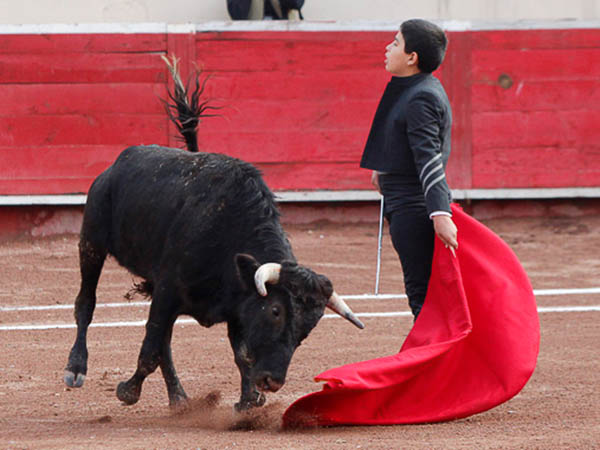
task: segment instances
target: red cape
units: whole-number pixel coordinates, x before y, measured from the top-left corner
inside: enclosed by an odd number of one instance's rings
[[[512,250],[497,235],[453,204],[453,219],[458,228],[459,244],[456,257],[436,238],[431,277],[423,309],[399,352],[394,355],[352,364],[328,370],[317,376],[314,380],[326,382],[322,390],[300,398],[288,408],[283,417],[283,427],[356,424],[400,424],[434,422],[461,418],[487,410],[508,400],[520,391],[533,373],[538,355],[540,334],[537,310],[532,288],[527,276]]]

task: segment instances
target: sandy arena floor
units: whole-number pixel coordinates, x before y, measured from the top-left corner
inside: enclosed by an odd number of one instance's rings
[[[521,393],[508,402],[482,414],[452,422],[423,425],[374,427],[340,427],[288,432],[280,430],[280,417],[287,406],[301,395],[322,388],[311,378],[327,368],[397,352],[411,325],[411,317],[365,318],[366,330],[360,331],[340,319],[324,318],[296,352],[289,370],[287,383],[278,393],[268,395],[267,405],[242,420],[231,411],[239,393],[239,378],[223,324],[207,329],[191,323],[176,324],[173,342],[174,360],[185,389],[194,400],[190,411],[177,415],[170,412],[160,371],[147,378],[139,404],[124,407],[115,396],[115,386],[134,372],[148,308],[140,296],[129,303],[122,297],[131,287],[132,277],[112,260],[107,261],[100,283],[94,324],[131,320],[132,326],[91,327],[88,338],[90,355],[88,376],[82,389],[66,389],[61,377],[76,331],[71,328],[48,328],[57,324],[73,325],[72,305],[79,283],[76,235],[55,237],[0,244],[0,345],[0,448],[120,448],[197,448],[220,449],[249,448],[348,449],[365,448],[442,449],[600,449],[600,310],[573,312],[540,312],[542,338],[537,370]],[[497,219],[485,222],[508,242],[520,258],[536,290],[567,288],[595,288],[600,286],[600,215],[581,218],[549,219]],[[377,224],[323,224],[286,226],[299,261],[330,277],[341,295],[373,293],[375,280]],[[381,293],[403,293],[402,278],[396,256],[386,235],[383,252]],[[600,306],[600,292],[564,295],[537,295],[538,307]],[[407,311],[406,299],[347,301],[355,312]],[[125,303],[118,307],[100,307],[107,303]],[[41,309],[14,309],[28,306],[47,306]],[[208,407],[208,398],[217,404]]]

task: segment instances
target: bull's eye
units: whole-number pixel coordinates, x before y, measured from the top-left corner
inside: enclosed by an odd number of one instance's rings
[[[277,306],[273,306],[271,311],[274,317],[279,317],[280,315],[280,308]]]

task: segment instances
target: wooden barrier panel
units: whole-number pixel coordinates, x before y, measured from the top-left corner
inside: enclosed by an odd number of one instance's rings
[[[380,95],[390,76],[384,70],[384,50],[395,31],[233,31],[170,33],[166,31],[153,33],[43,34],[3,34],[0,49],[0,183],[0,195],[86,193],[93,179],[127,146],[145,144],[179,146],[159,99],[165,98],[168,76],[160,55],[173,54],[181,58],[184,79],[196,64],[211,76],[206,92],[215,105],[222,106],[221,117],[204,119],[199,128],[200,146],[204,151],[224,153],[250,161],[262,170],[268,183],[274,191],[370,190],[370,173],[357,167]],[[600,186],[600,54],[600,29],[553,29],[448,31],[450,43],[446,60],[436,75],[442,80],[452,102],[454,119],[452,155],[448,169],[449,184],[455,189],[540,188],[580,188]]]
[[[202,133],[203,146],[210,151],[220,151],[249,160],[263,170],[268,183],[274,190],[351,189],[369,189],[370,174],[358,166],[372,117],[389,76],[383,69],[385,46],[393,35],[388,32],[267,32],[232,32],[228,33],[198,33],[196,41],[196,58],[213,75],[208,93],[215,97],[215,101],[226,106],[222,113],[228,118],[207,121]]]
[[[470,94],[472,107],[472,161],[473,187],[482,188],[558,187],[575,186],[600,186],[600,56],[600,29],[580,29],[576,30],[494,31],[472,33],[471,72]]]
[[[3,35],[0,50],[0,93],[3,105],[0,115],[0,194],[55,194],[87,192],[92,181],[126,146],[144,143],[167,144],[167,121],[158,97],[164,97],[166,76],[164,65],[156,53],[166,53],[166,36],[158,34],[139,35],[111,34],[40,35]]]

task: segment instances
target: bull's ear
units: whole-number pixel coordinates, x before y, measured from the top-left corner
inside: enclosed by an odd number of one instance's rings
[[[319,285],[323,294],[327,299],[330,298],[334,290],[331,281],[326,276],[322,275],[317,275],[319,281]]]
[[[252,256],[247,254],[243,254],[239,253],[241,254],[236,254],[234,258],[237,269],[238,277],[242,285],[245,290],[255,290],[254,277],[256,271],[260,265],[256,259]]]

